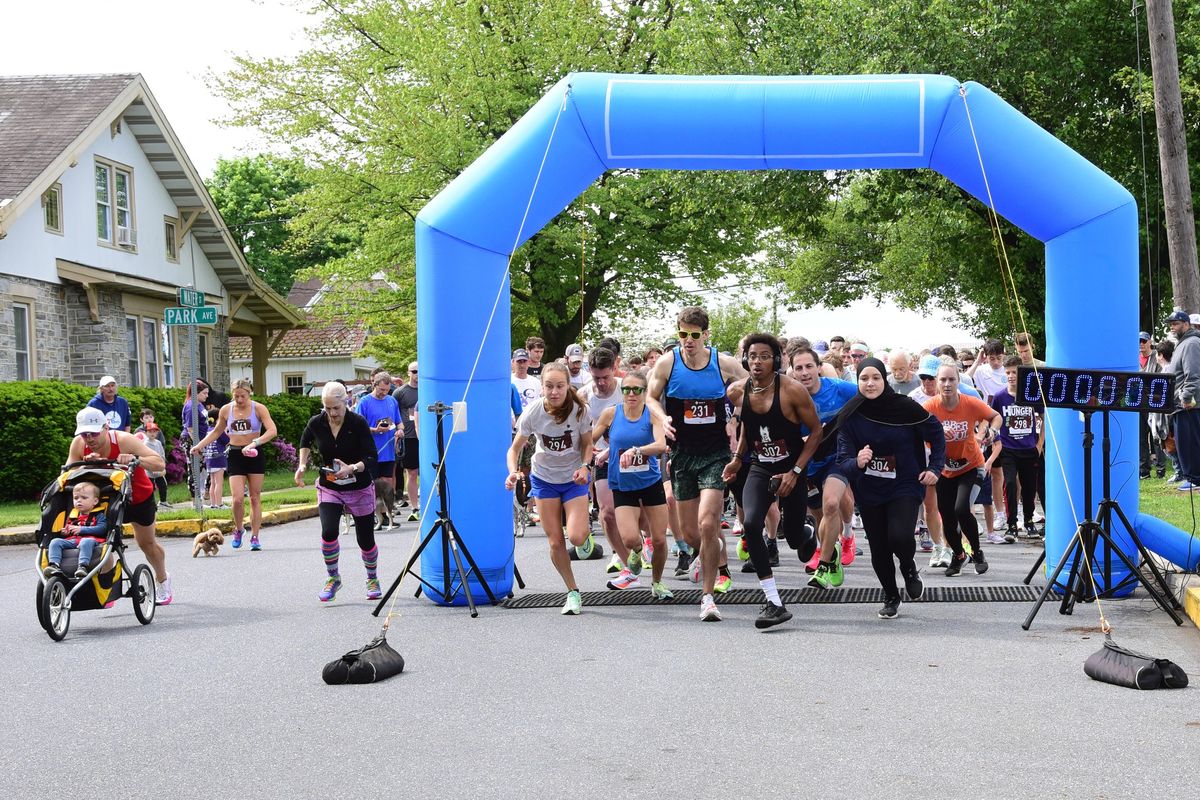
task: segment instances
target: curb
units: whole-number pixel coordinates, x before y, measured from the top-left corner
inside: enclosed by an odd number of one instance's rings
[[[231,533],[233,526],[232,520],[210,520],[203,523],[199,518],[167,520],[156,523],[156,532],[159,537],[190,537],[215,526],[225,534]],[[318,516],[318,504],[305,504],[263,513],[262,518],[262,526],[270,526],[277,525]],[[35,531],[22,531],[0,532],[0,545],[31,544],[35,542]],[[132,526],[126,523],[124,529],[125,535],[132,536]]]
[[[1200,628],[1200,588],[1188,588],[1185,594],[1183,600],[1184,609],[1187,615],[1198,628]]]

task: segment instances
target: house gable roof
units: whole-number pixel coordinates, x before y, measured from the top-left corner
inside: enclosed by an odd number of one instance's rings
[[[43,75],[0,77],[0,201],[15,198],[35,181],[102,113],[129,85],[138,79],[137,74],[103,74],[99,75]]]
[[[270,356],[273,361],[283,358],[316,358],[353,356],[365,346],[368,335],[366,326],[348,326],[339,322],[328,325],[296,329],[286,331]],[[230,360],[246,360],[252,357],[250,337],[230,336],[229,340]]]
[[[253,312],[268,328],[285,329],[306,323],[303,314],[272,290],[249,266],[227,228],[202,181],[141,75],[0,76],[0,182],[0,202],[11,201],[0,209],[0,227],[34,203],[83,150],[114,121],[123,120],[152,165],[157,176],[181,212],[181,223],[190,222],[192,235],[229,294],[232,306]],[[10,141],[10,135],[18,124],[23,135]]]

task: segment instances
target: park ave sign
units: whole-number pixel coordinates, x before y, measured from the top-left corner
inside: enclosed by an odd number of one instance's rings
[[[213,306],[204,306],[197,308],[169,307],[164,309],[164,320],[166,325],[171,326],[196,325],[215,325],[217,321],[217,308]]]

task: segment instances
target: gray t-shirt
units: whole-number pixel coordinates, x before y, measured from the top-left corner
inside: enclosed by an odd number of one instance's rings
[[[540,479],[549,483],[562,484],[571,482],[575,471],[582,465],[582,433],[591,429],[586,415],[577,409],[562,423],[558,423],[545,409],[543,401],[529,403],[517,423],[517,435],[523,437],[536,436],[536,450],[532,459],[533,473]]]
[[[903,382],[898,381],[894,375],[888,376],[888,384],[899,394],[908,395],[915,390],[921,388],[921,382],[918,376],[914,373],[910,373],[910,377],[907,381]]]
[[[417,388],[405,383],[393,391],[392,395],[399,405],[401,419],[403,423],[403,439],[417,439],[413,417],[416,410],[418,392]]]

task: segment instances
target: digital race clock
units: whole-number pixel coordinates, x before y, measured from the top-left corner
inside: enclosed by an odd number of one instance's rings
[[[1035,371],[1033,367],[1018,367],[1017,390],[1017,401],[1051,408],[1168,413],[1174,410],[1174,373],[1127,372],[1104,370],[1082,370],[1051,367],[1040,367]]]

